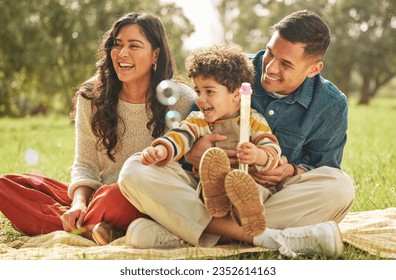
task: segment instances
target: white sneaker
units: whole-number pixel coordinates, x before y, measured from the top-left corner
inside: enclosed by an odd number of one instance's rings
[[[320,223],[320,224],[291,228],[287,228],[281,231],[274,239],[280,246],[279,251],[282,255],[295,258],[298,255],[324,255],[328,257],[336,258],[342,255],[344,247],[340,230],[336,222],[332,221]]]
[[[155,248],[177,248],[182,247],[188,245],[185,241],[178,237],[156,222],[155,221],[143,218],[138,218],[130,224],[128,228],[126,233],[125,240],[126,245],[131,245],[136,248],[140,249]]]
[[[333,258],[337,258],[343,254],[344,246],[340,230],[336,222],[331,221],[314,225],[291,228],[287,228],[282,230],[278,229],[267,228],[262,234],[254,237],[253,242],[254,245],[264,247],[269,249],[278,250],[283,255],[294,259],[298,255],[322,255]]]

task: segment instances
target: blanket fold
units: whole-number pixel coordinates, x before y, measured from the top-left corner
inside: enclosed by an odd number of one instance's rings
[[[188,247],[162,250],[158,249],[149,249],[145,250],[137,249],[124,244],[124,237],[117,240],[106,246],[99,246],[95,243],[78,235],[71,234],[63,231],[57,231],[48,234],[32,237],[24,236],[12,242],[5,244],[0,244],[0,260],[11,260],[15,259],[24,260],[36,259],[51,260],[76,260],[89,259],[112,260],[135,259],[212,259],[233,256],[237,259],[243,254],[248,253],[256,253],[268,251],[267,249],[246,245],[223,245],[210,248],[192,247]],[[383,258],[396,259],[396,208],[386,208],[388,209],[357,212],[350,212],[339,225],[341,230],[344,242],[354,246],[373,255]]]

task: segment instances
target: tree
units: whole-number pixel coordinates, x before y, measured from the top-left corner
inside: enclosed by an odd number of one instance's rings
[[[325,0],[267,0],[217,0],[217,5],[223,26],[224,32],[224,41],[232,41],[242,46],[248,53],[255,53],[258,49],[264,49],[272,34],[271,26],[285,16],[296,10],[303,9],[308,9],[321,14],[324,10],[329,1]]]
[[[370,4],[355,0],[343,0],[340,4],[341,8],[348,14],[350,20],[348,27],[348,36],[350,40],[350,45],[353,49],[355,70],[360,74],[362,80],[359,103],[362,104],[368,104],[371,99],[375,96],[379,88],[388,83],[392,78],[396,76],[396,55],[394,51],[394,47],[396,42],[396,1],[392,0],[378,0]]]
[[[96,52],[97,45],[103,34],[110,26],[116,18],[129,11],[145,11],[158,15],[163,22],[173,48],[178,66],[184,68],[184,54],[182,50],[183,38],[193,33],[193,27],[190,22],[183,14],[181,8],[176,7],[173,3],[165,4],[160,4],[158,0],[150,1],[106,0],[57,0],[35,1],[12,1],[0,0],[0,23],[2,27],[0,31],[0,115],[13,115],[20,116],[28,114],[37,108],[55,107],[62,112],[68,112],[71,98],[77,86],[95,72]]]
[[[227,0],[218,0],[217,5],[222,18],[224,33],[224,40],[232,40],[243,47],[247,52],[254,53],[258,50],[264,48],[269,39],[271,31],[271,26],[285,16],[296,10],[307,9],[319,14],[329,25],[332,35],[332,42],[324,58],[325,66],[323,72],[324,76],[332,81],[347,95],[353,90],[352,75],[356,73],[362,82],[359,90],[361,104],[367,104],[380,88],[389,82],[396,74],[396,54],[393,50],[396,36],[396,0],[371,0],[367,1],[351,0]]]

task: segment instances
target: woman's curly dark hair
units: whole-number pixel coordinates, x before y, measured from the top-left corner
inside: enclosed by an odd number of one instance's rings
[[[98,52],[99,60],[96,65],[98,69],[96,75],[82,85],[77,94],[81,94],[84,98],[91,99],[94,112],[91,123],[91,127],[94,133],[98,137],[97,148],[99,150],[104,148],[109,158],[114,161],[115,149],[120,136],[125,130],[125,125],[123,131],[118,131],[118,123],[123,121],[117,113],[117,108],[119,100],[119,95],[122,85],[114,69],[110,53],[115,44],[115,40],[121,28],[126,25],[137,24],[140,30],[145,36],[151,44],[153,50],[159,48],[160,50],[157,60],[157,68],[151,72],[151,81],[147,98],[147,105],[152,113],[146,127],[152,130],[152,137],[156,138],[163,134],[165,127],[164,117],[168,107],[159,102],[155,96],[156,86],[163,80],[173,78],[176,68],[173,57],[171,55],[165,31],[161,21],[156,17],[147,13],[132,12],[123,16],[114,23],[111,29],[106,32],[103,37]],[[76,112],[72,110],[72,118]]]

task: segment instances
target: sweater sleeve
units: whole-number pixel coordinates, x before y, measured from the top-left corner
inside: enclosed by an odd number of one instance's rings
[[[167,158],[159,163],[159,165],[165,165],[172,161],[177,161],[181,159],[184,155],[190,151],[194,143],[203,135],[211,133],[209,127],[207,123],[203,118],[201,112],[191,112],[189,116],[185,120],[181,121],[180,125],[178,127],[171,129],[163,136],[153,141],[152,146],[155,146],[161,144],[167,148],[168,154]]]
[[[73,194],[75,189],[80,186],[87,186],[95,190],[102,185],[101,180],[98,152],[96,148],[96,138],[92,132],[90,123],[92,116],[91,101],[79,95],[77,99],[76,109],[75,130],[75,156],[71,173],[71,182],[68,189],[68,194],[70,198],[73,198]]]
[[[277,167],[281,158],[281,150],[280,146],[276,137],[273,133],[267,122],[263,116],[254,110],[252,108],[251,121],[251,141],[260,149],[264,150],[268,156],[268,160],[266,164],[262,166],[256,164],[255,168],[259,171],[271,170]]]

